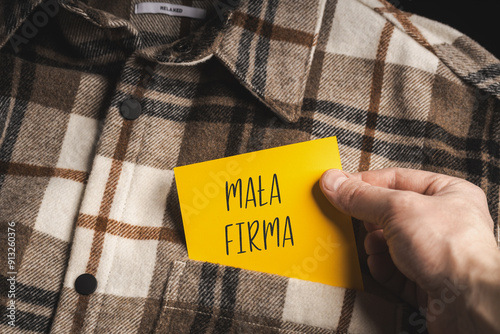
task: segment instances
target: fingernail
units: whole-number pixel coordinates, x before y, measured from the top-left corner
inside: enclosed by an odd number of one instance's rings
[[[326,190],[333,191],[337,191],[337,190],[340,186],[347,178],[340,170],[336,169],[331,169],[326,172],[323,175],[322,179],[323,185]]]

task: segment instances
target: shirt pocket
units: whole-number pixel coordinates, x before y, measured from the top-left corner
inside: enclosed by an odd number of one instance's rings
[[[164,294],[159,318],[154,334],[165,333],[276,333],[280,331],[282,312],[285,300],[287,285],[287,278],[281,276],[188,259],[174,262]]]
[[[403,305],[397,302],[392,302],[363,292],[270,274],[188,259],[174,262],[164,291],[160,315],[153,333],[192,333],[197,334],[242,333],[282,333],[291,334],[306,333],[329,334],[335,333],[370,334],[388,334],[399,333],[403,330],[402,317],[405,312]]]

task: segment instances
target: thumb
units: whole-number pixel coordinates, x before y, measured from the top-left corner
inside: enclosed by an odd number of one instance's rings
[[[336,169],[332,169],[325,172],[321,177],[320,186],[327,199],[338,209],[344,213],[364,221],[374,223],[382,227],[386,224],[392,208],[396,205],[402,194],[407,192],[375,186],[361,180],[348,173]]]

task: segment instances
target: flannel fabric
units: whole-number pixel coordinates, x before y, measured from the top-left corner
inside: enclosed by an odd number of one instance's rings
[[[413,168],[462,177],[485,190],[498,237],[500,166],[500,62],[472,40],[448,26],[399,10],[383,0],[171,0],[167,2],[207,9],[205,20],[157,14],[134,14],[136,0],[104,1],[95,0],[1,1],[0,14],[0,232],[1,275],[0,286],[0,333],[422,333],[425,326],[421,314],[382,289],[368,275],[363,248],[364,230],[353,220],[366,291],[361,292],[263,273],[189,260],[187,254],[172,167],[298,142],[337,135],[344,170],[352,172],[389,167]],[[12,286],[6,263],[8,227],[15,222],[15,298],[7,297]],[[84,272],[97,277],[97,290],[88,296],[75,292],[74,281]],[[121,102],[132,97],[141,103],[143,113],[135,120],[125,120],[119,112]],[[15,327],[9,326],[9,302],[15,299]]]

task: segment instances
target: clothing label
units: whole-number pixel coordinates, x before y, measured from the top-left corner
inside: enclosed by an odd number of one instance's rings
[[[165,14],[173,16],[177,16],[193,18],[198,19],[204,19],[206,16],[206,10],[201,8],[196,8],[187,6],[172,4],[165,3],[147,2],[135,4],[135,14],[158,13]]]
[[[343,214],[330,204],[319,188],[319,180],[323,172],[331,168],[342,169],[336,137],[326,138],[213,160],[174,168],[175,175],[189,258],[251,270],[264,272],[337,286],[362,290],[363,286],[352,225],[350,217]]]

